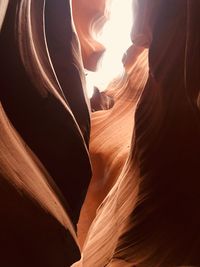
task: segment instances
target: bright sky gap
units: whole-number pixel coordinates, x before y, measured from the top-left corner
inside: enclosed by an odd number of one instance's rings
[[[132,23],[132,0],[113,0],[111,8],[111,12],[110,19],[106,23],[101,34],[98,39],[100,43],[101,43],[106,47],[106,51],[101,61],[101,64],[96,72],[88,72],[88,75],[86,76],[88,93],[89,97],[91,97],[93,92],[93,87],[95,86],[101,91],[105,90],[110,81],[114,78],[123,73],[124,69],[121,61],[124,53],[131,43],[130,34]]]

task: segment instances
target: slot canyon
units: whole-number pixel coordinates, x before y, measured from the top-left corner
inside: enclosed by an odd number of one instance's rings
[[[200,0],[0,0],[0,57],[1,61],[0,92],[0,267],[196,267],[200,266],[200,29]]]

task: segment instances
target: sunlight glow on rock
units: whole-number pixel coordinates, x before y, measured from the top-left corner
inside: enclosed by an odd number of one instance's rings
[[[93,92],[93,87],[96,86],[101,91],[105,90],[110,81],[114,78],[123,73],[122,57],[124,53],[131,43],[130,34],[132,23],[132,0],[113,0],[112,4],[111,9],[110,19],[106,23],[103,30],[101,35],[98,39],[100,43],[101,43],[106,47],[106,51],[102,59],[96,72],[86,72],[88,73],[86,77],[88,93],[89,97],[91,97]]]

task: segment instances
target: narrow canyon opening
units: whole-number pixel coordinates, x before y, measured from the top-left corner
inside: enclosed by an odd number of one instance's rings
[[[104,45],[105,51],[98,65],[96,72],[86,71],[87,90],[89,98],[93,95],[94,86],[98,88],[100,92],[105,90],[111,81],[118,76],[123,75],[124,69],[122,62],[123,55],[128,48],[131,44],[131,40],[130,35],[133,21],[132,4],[132,0],[123,0],[125,1],[117,0],[113,0],[109,8],[109,17],[100,33],[95,37],[100,43]]]
[[[0,51],[1,65],[0,86],[0,239],[0,267],[106,267],[141,267],[200,266],[200,233],[199,229],[200,221],[199,211],[200,199],[200,75],[200,1],[189,0],[0,0]]]

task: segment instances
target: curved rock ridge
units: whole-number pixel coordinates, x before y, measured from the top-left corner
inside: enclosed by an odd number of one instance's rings
[[[67,202],[71,219],[76,223],[78,219],[81,206],[84,199],[91,174],[90,162],[88,152],[88,143],[90,131],[90,122],[89,113],[84,95],[81,77],[81,60],[78,67],[75,63],[78,50],[74,57],[75,49],[73,45],[75,33],[72,30],[70,13],[71,11],[68,1],[60,1],[57,5],[57,9],[54,8],[54,2],[50,1],[28,1],[10,1],[2,29],[1,34],[1,56],[3,66],[1,80],[2,87],[1,94],[1,101],[7,115],[14,126],[27,144],[38,157],[55,181],[61,191]],[[44,26],[48,19],[55,20],[55,26],[51,28],[52,32]],[[65,7],[65,16],[68,20],[67,26],[62,24],[62,11]],[[65,38],[61,39],[58,35],[63,33],[63,26],[68,34]],[[57,21],[57,17],[52,16],[60,11],[61,21]],[[68,64],[68,66],[63,59],[60,64],[58,59],[62,54]],[[55,40],[51,37],[54,32]],[[78,161],[79,168],[76,167]],[[16,33],[18,37],[16,41]],[[80,70],[76,70],[79,66]]]
[[[121,173],[130,151],[131,145],[131,139],[134,123],[134,115],[137,104],[147,79],[148,74],[147,57],[147,51],[144,51],[137,61],[130,70],[128,74],[124,74],[123,78],[117,79],[110,84],[104,94],[111,96],[115,103],[111,109],[98,111],[91,114],[91,129],[90,154],[93,170],[93,174],[85,202],[83,206],[79,223],[79,240],[83,246],[84,239],[90,225],[96,214],[96,210],[113,186]]]
[[[0,239],[2,254],[0,258],[0,265],[5,267],[16,266],[58,266],[62,267],[69,266],[80,258],[80,252],[75,230],[81,208],[91,176],[91,169],[88,148],[90,129],[90,116],[88,100],[85,95],[85,82],[84,71],[78,42],[71,19],[71,7],[69,1],[64,0],[57,2],[49,0],[36,1],[16,0],[7,1],[3,0],[0,5],[0,19],[1,27],[0,42],[1,74],[0,81],[1,85],[0,96],[1,105],[0,112],[0,128],[1,134],[0,147],[0,177],[1,205],[0,209],[2,233]]]
[[[170,1],[158,0],[155,5],[149,1],[134,1],[142,6],[136,10],[143,13],[142,5],[151,6],[149,16],[135,16],[140,20],[137,25],[144,25],[144,29],[137,26],[133,35],[133,45],[128,56],[132,56],[132,64],[139,61],[138,55],[146,46],[146,42],[134,43],[141,30],[148,29],[143,36],[151,31],[151,39],[144,37],[149,40],[148,62],[149,72],[147,81],[140,95],[139,102],[132,101],[132,105],[135,109],[131,148],[127,151],[128,157],[122,170],[115,176],[114,170],[119,171],[118,159],[111,144],[113,140],[107,143],[104,153],[95,155],[93,177],[87,198],[97,199],[97,214],[91,226],[83,247],[81,261],[73,266],[136,266],[147,267],[164,266],[168,267],[177,266],[200,266],[199,250],[200,244],[199,224],[200,220],[199,212],[200,194],[199,188],[200,166],[199,150],[200,146],[200,117],[199,104],[200,82],[198,73],[200,61],[199,53],[200,35],[196,28],[199,22],[199,3],[195,1]],[[108,125],[102,114],[109,114],[111,111],[102,111],[95,114],[96,123],[92,128],[92,133],[101,129],[98,133],[100,135],[113,126],[112,132],[119,132],[120,124],[115,125],[114,120]],[[93,190],[97,193],[99,184],[105,189],[110,180],[116,182],[102,202],[104,195],[99,199],[94,195]],[[92,137],[90,149],[91,153],[104,146],[102,139],[98,140]],[[132,88],[139,83],[140,78],[136,80],[137,74],[133,69],[132,77],[134,77]],[[116,139],[115,148],[118,142],[126,142],[126,138],[122,136],[120,140]],[[124,60],[125,66],[129,72],[131,66]],[[103,140],[107,141],[107,134]],[[125,123],[124,128],[129,128]],[[111,166],[114,167],[110,174]],[[108,160],[110,164],[106,165]]]
[[[72,223],[66,211],[66,205],[63,201],[62,197],[54,182],[37,158],[31,151],[17,133],[8,119],[1,105],[0,108],[0,180],[1,204],[0,208],[1,222],[1,235],[0,239],[1,251],[0,265],[5,267],[16,266],[71,266],[71,264],[80,258],[80,254],[75,231]]]
[[[133,8],[134,22],[131,33],[132,43],[122,58],[125,70],[123,77],[114,79],[102,95],[96,94],[93,113],[90,113],[90,105],[85,93],[85,76],[84,69],[95,71],[105,49],[98,41],[97,34],[102,28],[109,15],[109,0],[70,0],[40,0],[1,0],[0,5],[0,46],[1,68],[0,85],[0,200],[1,229],[0,242],[1,249],[0,266],[4,267],[19,266],[63,267],[67,266],[100,267],[151,267],[200,266],[200,234],[199,230],[200,220],[199,210],[200,198],[200,78],[199,74],[200,64],[200,2],[191,0],[133,0]],[[75,233],[78,221],[78,239]]]
[[[105,23],[109,17],[109,8],[111,0],[96,0],[92,1],[86,0],[72,0],[72,7],[74,22],[80,42],[83,62],[84,66],[87,70],[94,71],[97,69],[99,61],[105,50],[105,48],[98,40],[98,35],[101,31]]]

